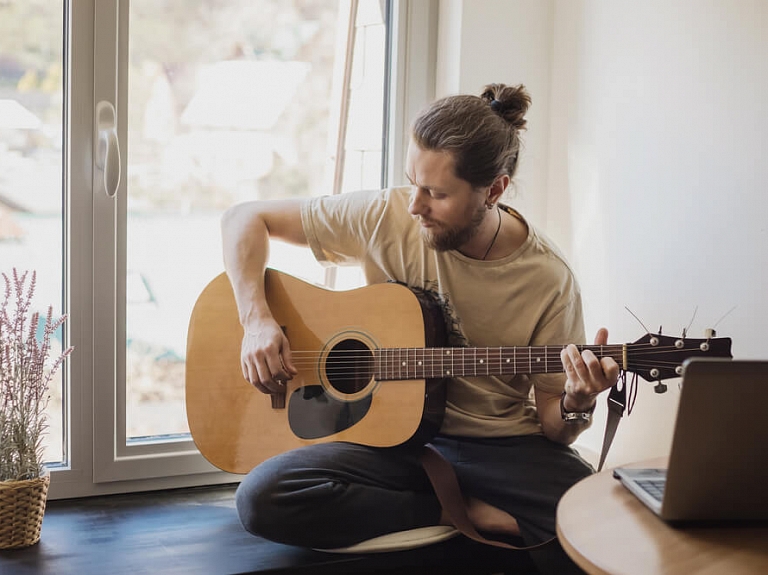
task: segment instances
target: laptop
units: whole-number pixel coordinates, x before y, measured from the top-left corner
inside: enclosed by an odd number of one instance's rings
[[[614,470],[613,475],[659,517],[670,523],[729,522],[768,522],[768,381],[768,361],[692,358],[684,363],[681,392],[667,469],[646,469],[621,467]]]

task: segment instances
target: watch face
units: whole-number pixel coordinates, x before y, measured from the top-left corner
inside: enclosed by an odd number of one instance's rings
[[[568,423],[585,423],[590,422],[592,418],[592,414],[588,412],[564,412],[562,415],[563,420]]]

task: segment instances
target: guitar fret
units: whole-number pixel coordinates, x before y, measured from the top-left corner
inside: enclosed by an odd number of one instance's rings
[[[435,365],[434,356],[434,349],[430,349],[430,360],[429,364],[431,369],[430,370],[430,378],[434,378],[435,374],[434,373],[434,363]]]
[[[398,378],[399,374],[398,363],[398,356],[399,348],[392,348],[390,355],[390,364],[389,368],[390,370],[390,376],[393,380]]]
[[[532,350],[530,347],[528,350],[528,373],[532,373],[532,360],[531,356]]]
[[[486,370],[488,375],[495,373],[492,369],[493,365],[493,351],[490,347],[486,347]]]
[[[486,363],[488,374],[496,374],[496,370],[494,368],[495,364],[494,361],[494,350],[488,346],[487,351],[488,357]]]
[[[379,369],[378,373],[379,375],[379,379],[387,379],[386,374],[386,370],[384,364],[384,356],[387,350],[379,348],[377,355],[379,362]]]
[[[478,361],[478,374],[482,374],[482,369],[487,366],[485,365],[487,354],[483,355],[482,349],[478,349],[478,352],[480,356],[480,358]]]
[[[493,365],[493,351],[490,347],[486,347],[486,369],[487,375],[495,374],[492,369]]]
[[[556,347],[552,354],[551,354],[547,361],[547,373],[556,371],[557,365],[561,363],[560,361],[560,357],[559,353],[562,348]]]

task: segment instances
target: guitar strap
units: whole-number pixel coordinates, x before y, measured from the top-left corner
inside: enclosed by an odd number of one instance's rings
[[[531,550],[542,547],[552,542],[555,538],[530,546],[516,546],[502,541],[486,538],[477,531],[468,516],[465,503],[452,465],[432,446],[432,445],[428,444],[424,446],[421,458],[421,463],[425,470],[442,507],[456,529],[469,538],[484,544],[515,550]],[[608,412],[606,426],[598,469],[601,471],[616,432],[618,424],[624,413],[626,406],[626,380],[620,385],[616,385],[612,387],[608,397]]]
[[[619,385],[614,385],[611,389],[607,401],[608,408],[606,425],[598,468],[598,472],[601,471],[609,450],[614,438],[618,425],[624,413],[626,407],[627,401],[626,378],[622,376],[622,380]]]

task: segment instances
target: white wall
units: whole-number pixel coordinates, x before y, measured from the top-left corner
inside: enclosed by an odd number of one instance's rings
[[[760,330],[768,318],[768,200],[768,35],[768,3],[761,0],[647,0],[642,3],[610,0],[554,0],[548,20],[549,3],[486,1],[462,10],[459,88],[474,92],[482,81],[522,82],[531,88],[535,108],[546,97],[546,118],[532,117],[521,169],[527,177],[521,190],[522,210],[533,208],[533,221],[540,222],[567,253],[583,286],[588,333],[605,324],[611,331],[611,342],[633,341],[645,331],[624,308],[631,309],[651,329],[678,336],[697,312],[688,334],[696,338],[736,306],[717,326],[718,335],[732,337],[735,358],[766,358]],[[678,399],[677,380],[672,380],[667,394],[654,395],[651,384],[641,381],[635,411],[621,423],[608,465],[667,453]],[[596,450],[602,441],[604,406],[601,401],[595,426],[584,435],[583,441]],[[502,44],[506,48],[498,59],[489,58]],[[546,141],[547,154],[540,153],[541,138]],[[516,45],[506,53],[507,41]]]
[[[768,45],[768,3],[758,0],[610,2],[606,1],[556,1],[552,79],[552,115],[549,164],[550,180],[547,229],[567,246],[585,292],[588,331],[605,324],[612,330],[613,341],[631,341],[644,331],[624,308],[629,307],[652,331],[663,325],[665,332],[678,336],[698,311],[688,334],[699,338],[734,306],[738,307],[718,325],[718,335],[732,337],[735,357],[768,357],[759,331],[768,318],[768,240],[766,229],[768,178]],[[665,395],[653,395],[650,384],[642,382],[635,412],[621,424],[611,459],[616,462],[663,454],[668,450],[678,395],[677,384]],[[585,439],[596,447],[601,442],[602,426],[596,426]]]
[[[485,85],[491,83],[519,84],[524,83],[532,95],[533,103],[527,116],[529,127],[523,137],[525,161],[521,161],[516,180],[516,188],[509,199],[534,222],[543,222],[546,217],[546,197],[542,192],[547,186],[547,158],[549,147],[549,109],[552,55],[553,4],[551,0],[440,0],[439,11],[436,97],[459,93],[479,94]]]

